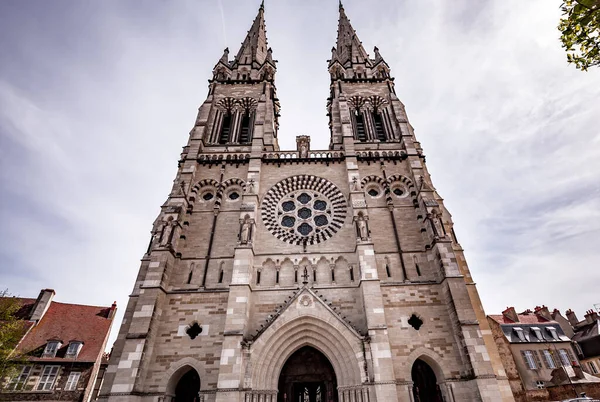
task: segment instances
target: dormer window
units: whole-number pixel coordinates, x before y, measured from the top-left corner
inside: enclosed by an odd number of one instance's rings
[[[65,357],[68,358],[76,358],[78,355],[82,347],[82,342],[78,341],[71,341],[69,344]]]
[[[541,341],[544,340],[541,332],[540,328],[536,327],[531,327],[532,332],[534,333],[537,339]]]
[[[521,342],[526,342],[527,340],[524,333],[523,329],[519,327],[514,327],[513,329],[516,334],[518,338]]]
[[[552,327],[547,327],[547,330],[551,336],[553,340],[559,340],[558,334],[557,333],[556,328]]]
[[[60,341],[56,341],[52,340],[54,341],[49,341],[46,345],[46,346],[42,355],[42,357],[51,357],[51,358],[55,357],[58,350],[61,346],[61,342]]]

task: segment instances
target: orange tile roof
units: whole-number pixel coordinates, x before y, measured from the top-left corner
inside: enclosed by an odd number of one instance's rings
[[[518,314],[519,322],[513,321],[503,315],[489,315],[489,317],[500,324],[532,324],[545,323],[554,322],[537,315],[533,314]]]
[[[51,302],[50,306],[38,324],[34,326],[21,342],[19,349],[24,352],[37,356],[41,356],[41,352],[49,339],[56,339],[62,341],[62,347],[58,352],[56,358],[31,357],[31,360],[49,361],[64,360],[71,360],[63,357],[69,342],[75,340],[83,342],[83,345],[76,359],[79,362],[95,362],[104,351],[104,345],[109,333],[113,318],[108,318],[112,307],[103,307]]]

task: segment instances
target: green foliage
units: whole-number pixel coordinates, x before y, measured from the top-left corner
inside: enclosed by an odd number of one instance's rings
[[[569,63],[574,63],[576,68],[586,71],[590,67],[600,65],[600,0],[563,0],[561,7],[563,15],[560,21],[558,28],[561,32],[561,42],[567,53],[567,59]]]
[[[21,365],[25,360],[24,356],[18,353],[15,349],[25,332],[26,328],[26,322],[18,318],[16,314],[22,306],[18,298],[11,297],[6,289],[0,292],[0,384],[5,378],[15,376],[21,368]]]

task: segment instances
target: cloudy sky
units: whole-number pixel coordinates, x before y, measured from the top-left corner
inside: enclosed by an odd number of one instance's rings
[[[176,162],[207,91],[207,80],[225,45],[235,54],[258,9],[259,1],[137,0],[72,1],[68,0],[0,1],[0,286],[17,295],[35,297],[41,288],[55,288],[58,301],[102,305],[117,301],[122,315],[149,238],[150,227],[170,189],[176,170]],[[436,1],[432,0],[344,1],[347,14],[368,52],[377,44],[396,78],[396,88],[424,149],[435,186],[448,205],[487,313],[498,313],[511,304],[520,311],[543,304],[563,310],[573,308],[581,317],[600,297],[600,68],[583,74],[568,64],[558,39],[559,0]],[[328,147],[328,131],[325,110],[329,79],[325,65],[336,37],[338,7],[336,0],[266,0],[266,18],[269,43],[279,64],[276,82],[282,106],[280,141],[282,149],[293,149],[295,135],[310,134],[314,150]]]

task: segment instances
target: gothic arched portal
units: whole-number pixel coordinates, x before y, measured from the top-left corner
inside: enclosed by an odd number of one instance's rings
[[[283,366],[279,379],[278,388],[278,402],[337,402],[337,381],[333,367],[327,358],[319,351],[309,346],[304,346],[292,354]]]
[[[415,402],[442,402],[444,401],[438,385],[436,376],[432,368],[427,363],[420,359],[417,359],[413,365],[411,374],[413,383],[413,393]]]
[[[190,370],[183,374],[177,383],[175,390],[175,396],[173,402],[199,402],[200,378],[197,372],[191,367]]]

